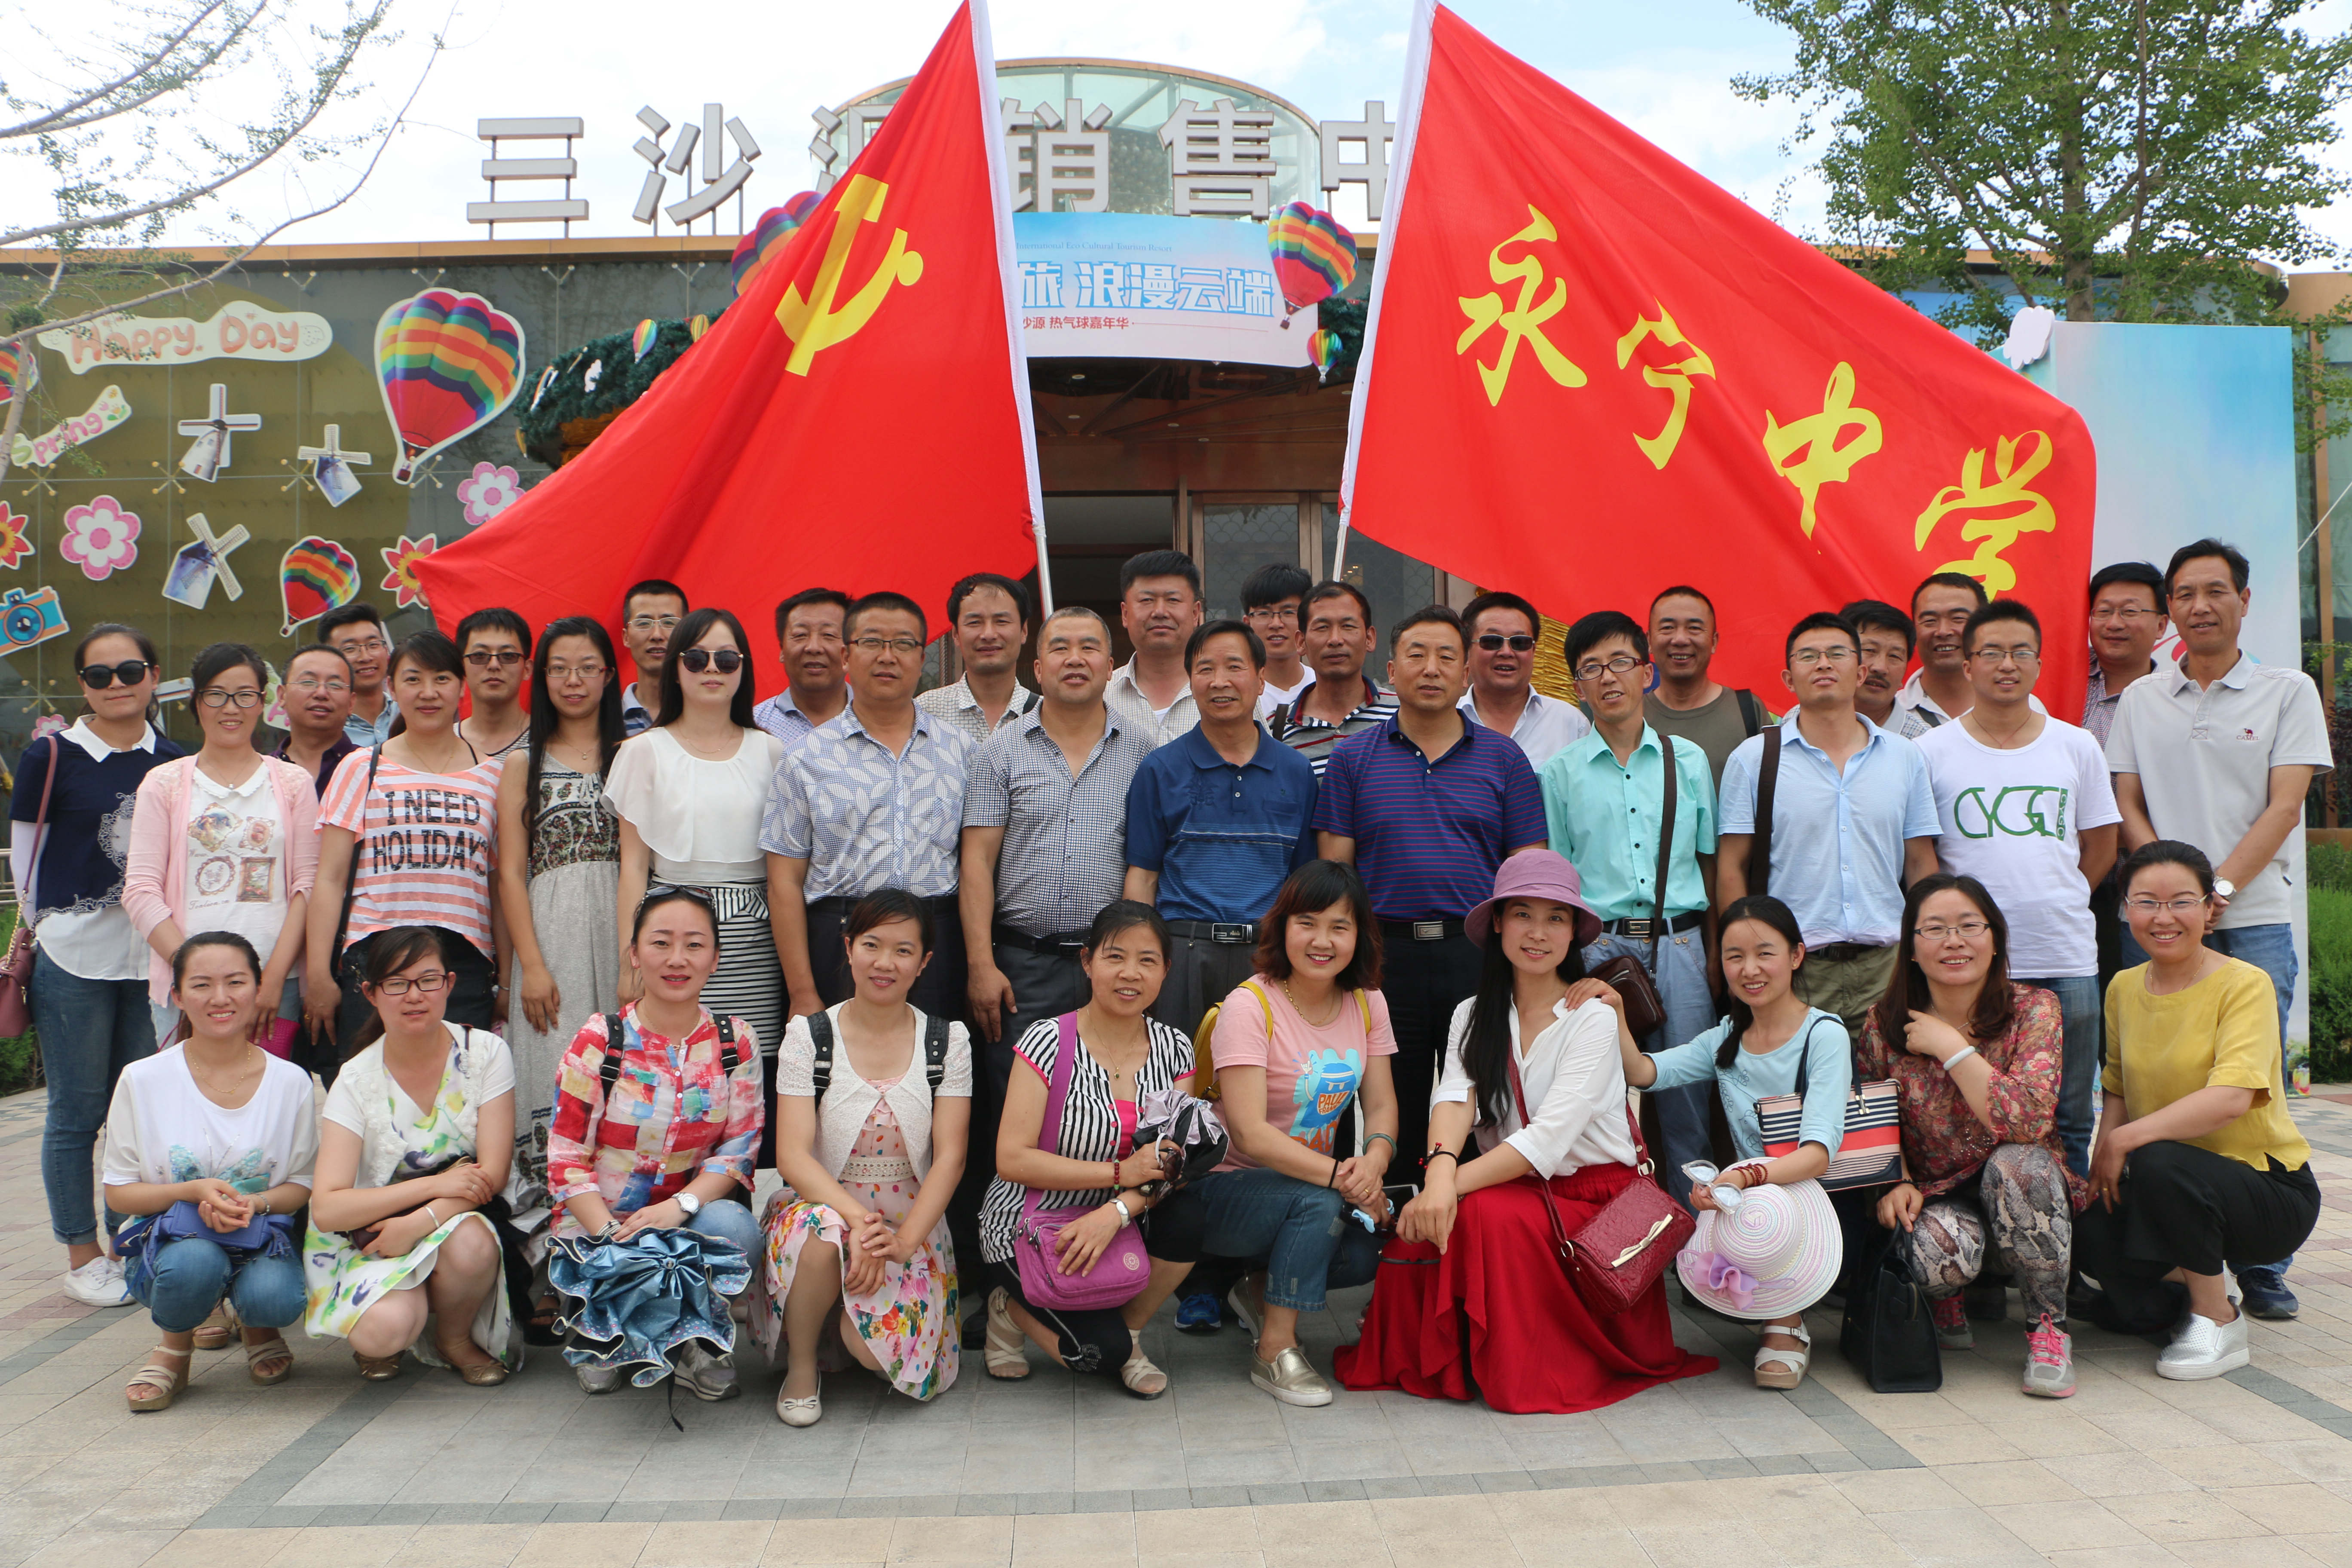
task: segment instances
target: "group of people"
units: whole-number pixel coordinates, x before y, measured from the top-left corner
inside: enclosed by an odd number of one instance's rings
[[[2284,1101],[2284,1027],[2295,978],[2284,847],[2328,743],[2313,683],[2239,649],[2249,567],[2229,545],[2101,570],[2088,590],[2095,671],[2078,726],[2036,700],[2043,630],[2033,610],[1956,574],[1795,622],[1775,698],[1714,682],[1715,606],[1686,585],[1565,629],[1573,703],[1532,689],[1539,615],[1507,591],[1394,619],[1384,682],[1367,670],[1382,629],[1360,589],[1272,565],[1244,584],[1239,618],[1205,618],[1197,568],[1172,550],[1133,557],[1119,579],[1128,663],[1091,608],[1035,616],[1021,583],[975,574],[945,605],[961,678],[921,690],[930,619],[904,595],[804,590],[775,609],[784,688],[764,700],[738,617],[649,580],[618,605],[622,650],[593,616],[533,627],[499,608],[392,644],[372,607],[337,609],[282,672],[283,742],[259,749],[274,672],[242,644],[206,647],[192,668],[193,754],[153,727],[156,649],[135,627],[96,626],[74,648],[89,711],[24,751],[12,800],[12,867],[37,944],[31,997],[50,1089],[42,1170],[72,1296],[150,1309],[163,1338],[127,1391],[133,1409],[163,1408],[185,1387],[193,1352],[241,1340],[257,1382],[288,1376],[287,1325],[347,1341],[362,1378],[398,1376],[405,1355],[485,1385],[561,1343],[591,1394],[625,1375],[584,1354],[550,1252],[682,1228],[748,1258],[733,1314],[780,1368],[779,1419],[820,1420],[824,1374],[858,1368],[919,1401],[950,1386],[970,1347],[995,1379],[1034,1375],[1029,1350],[1149,1399],[1168,1388],[1142,1331],[1172,1296],[1179,1331],[1244,1327],[1252,1384],[1286,1404],[1333,1398],[1301,1335],[1333,1289],[1374,1285],[1360,1333],[1330,1358],[1339,1382],[1526,1410],[1586,1410],[1715,1365],[1675,1346],[1663,1276],[1622,1310],[1589,1305],[1556,1246],[1645,1178],[1697,1215],[1674,1268],[1690,1304],[1756,1324],[1759,1385],[1795,1387],[1811,1358],[1805,1316],[1864,1250],[1896,1247],[1955,1348],[2017,1288],[2029,1328],[2026,1394],[2072,1393],[2070,1313],[2173,1337],[2158,1370],[2199,1378],[2246,1364],[2245,1316],[2293,1317],[2287,1271],[2319,1196]],[[1903,1179],[1842,1182],[1851,1089],[1892,1082]],[[706,1400],[739,1393],[733,1329],[719,1322],[674,1358],[676,1383]]]

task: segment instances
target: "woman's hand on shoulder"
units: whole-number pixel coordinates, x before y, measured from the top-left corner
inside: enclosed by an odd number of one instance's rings
[[[1612,987],[1600,980],[1586,977],[1570,983],[1564,999],[1564,1005],[1572,1010],[1590,1001],[1596,999],[1622,1015],[1622,996]]]

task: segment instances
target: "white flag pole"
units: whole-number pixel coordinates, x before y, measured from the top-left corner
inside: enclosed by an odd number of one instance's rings
[[[1035,551],[1043,616],[1055,611],[1034,416],[1020,303],[1019,275],[1009,197],[1010,177],[1001,124],[992,33],[986,0],[968,0],[972,18],[971,33],[984,145],[987,149],[991,199],[1002,283],[1013,395],[1021,427],[1029,511]]]

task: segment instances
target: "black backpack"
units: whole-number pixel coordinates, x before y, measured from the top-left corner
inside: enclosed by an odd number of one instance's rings
[[[836,1038],[827,1011],[821,1009],[807,1017],[814,1052],[814,1098],[820,1104],[829,1087]],[[926,1079],[935,1098],[943,1081],[949,1037],[949,1020],[936,1015],[927,1015],[923,1044]]]
[[[625,1037],[624,1021],[619,1014],[607,1014],[604,1016],[607,1035],[607,1042],[600,1069],[603,1092],[608,1102],[621,1070]],[[740,1062],[730,1017],[720,1016],[715,1020],[719,1040],[722,1071],[730,1077]]]

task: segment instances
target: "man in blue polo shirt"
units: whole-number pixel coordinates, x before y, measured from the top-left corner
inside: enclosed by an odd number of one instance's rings
[[[1466,636],[1456,613],[1433,605],[1407,616],[1392,632],[1390,674],[1399,710],[1376,727],[1339,742],[1325,769],[1314,821],[1322,858],[1354,864],[1366,885],[1385,938],[1382,985],[1398,1046],[1391,1065],[1400,1107],[1400,1141],[1405,1161],[1417,1164],[1426,1151],[1429,1096],[1455,1006],[1476,990],[1484,954],[1464,933],[1463,916],[1492,894],[1496,869],[1507,856],[1548,844],[1541,789],[1524,752],[1508,738],[1471,721],[1458,707],[1468,683]]]
[[[1272,738],[1255,718],[1267,658],[1263,642],[1243,621],[1220,619],[1192,632],[1184,654],[1198,724],[1147,756],[1136,772],[1127,800],[1125,897],[1154,905],[1171,926],[1174,947],[1153,1016],[1191,1036],[1207,1009],[1254,973],[1257,923],[1291,870],[1315,858],[1315,836],[1309,825],[1318,792],[1310,763]]]

